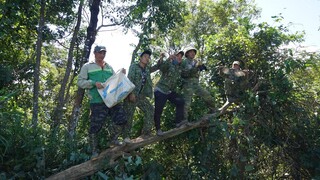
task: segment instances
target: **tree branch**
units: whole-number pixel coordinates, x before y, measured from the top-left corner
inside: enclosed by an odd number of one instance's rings
[[[154,135],[146,138],[139,137],[135,139],[131,139],[132,143],[127,144],[120,146],[112,147],[106,150],[99,154],[99,156],[95,158],[78,165],[69,168],[63,171],[51,176],[46,179],[50,180],[69,179],[67,180],[76,179],[80,179],[93,174],[99,170],[104,168],[108,166],[112,166],[116,161],[117,159],[128,152],[134,151],[135,149],[139,148],[173,137],[193,129],[201,127],[206,127],[210,126],[210,119],[219,117],[222,114],[218,113],[219,114],[208,114],[201,118],[200,121],[179,127],[180,128],[175,128],[165,132],[163,136],[158,136]]]
[[[104,25],[100,25],[97,29],[96,32],[99,32],[100,29],[103,28],[117,26],[121,25],[125,22],[123,21],[122,21],[118,23]]]

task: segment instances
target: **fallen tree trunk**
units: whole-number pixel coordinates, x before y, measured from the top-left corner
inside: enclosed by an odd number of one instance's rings
[[[85,162],[78,165],[73,166],[63,171],[51,176],[46,179],[51,180],[69,179],[67,180],[76,179],[80,179],[93,174],[99,170],[105,168],[114,164],[118,158],[127,153],[135,150],[138,148],[142,147],[164,140],[178,135],[190,130],[201,127],[205,127],[209,126],[209,121],[211,118],[220,116],[222,114],[208,114],[200,119],[200,121],[179,127],[180,128],[175,128],[165,132],[163,136],[152,136],[145,138],[139,137],[135,139],[132,139],[132,143],[127,144],[120,146],[113,147],[106,150],[99,154],[99,156],[95,158]]]

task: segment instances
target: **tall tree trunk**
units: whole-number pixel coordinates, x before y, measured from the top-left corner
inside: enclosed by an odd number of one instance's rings
[[[82,61],[80,65],[81,66],[88,61],[90,54],[91,47],[95,40],[96,34],[97,23],[98,21],[99,7],[101,0],[93,0],[90,9],[91,15],[90,19],[89,26],[87,29],[87,35],[84,48]],[[77,125],[79,118],[81,107],[82,102],[84,94],[84,89],[78,88],[77,92],[76,93],[75,101],[72,113],[69,124],[69,133],[71,137],[72,139],[75,133],[75,129]]]
[[[40,14],[38,32],[38,36],[36,46],[36,61],[34,71],[34,81],[33,100],[33,108],[32,121],[32,125],[33,127],[37,127],[38,123],[38,119],[39,103],[39,94],[40,84],[39,86],[40,78],[40,69],[41,59],[42,39],[42,31],[44,26],[45,4],[45,0],[41,0]]]
[[[81,23],[82,12],[84,1],[85,0],[81,0],[78,9],[78,13],[77,22],[74,31],[73,36],[71,40],[68,54],[68,58],[66,70],[60,89],[57,100],[57,105],[53,113],[52,120],[53,118],[53,127],[51,128],[55,128],[60,125],[60,121],[62,118],[63,112],[63,108],[65,104],[65,94],[67,83],[68,83],[72,67],[73,57],[74,50],[75,44],[77,40],[78,35]]]

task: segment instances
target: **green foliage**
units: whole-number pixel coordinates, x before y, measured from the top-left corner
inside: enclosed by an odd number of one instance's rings
[[[182,1],[176,0],[154,1],[146,0],[137,1],[137,4],[131,5],[131,11],[127,15],[124,20],[125,26],[129,28],[136,24],[142,25],[142,29],[145,29],[147,34],[152,33],[154,24],[158,30],[162,32],[166,32],[174,27],[175,27],[176,23],[182,21],[183,12],[185,5]]]
[[[138,173],[143,171],[142,166],[142,161],[141,157],[137,156],[123,156],[123,157],[119,159],[117,163],[113,168],[109,170],[104,173],[102,172],[98,172],[97,175],[104,179],[112,179],[119,180],[123,179],[127,180],[140,179]],[[132,175],[135,174],[137,175]]]
[[[12,68],[11,70],[9,67],[3,66],[1,67],[0,68],[0,87],[4,87],[7,86],[12,83],[13,79],[14,79],[13,74]]]
[[[11,109],[2,108],[2,112],[0,114],[1,123],[0,126],[2,130],[0,135],[1,139],[0,148],[1,168],[2,174],[7,177],[18,178],[37,177],[39,178],[44,177],[44,162],[43,160],[44,156],[44,152],[41,146],[41,136],[35,136],[33,131],[28,130],[28,121],[26,121],[26,115],[23,110],[16,105],[12,105]],[[42,134],[45,132],[39,132]]]
[[[217,103],[223,102],[223,97],[219,96],[223,91],[222,85],[223,79],[217,76],[215,68],[218,64],[228,66],[235,60],[242,61],[242,67],[251,69],[248,90],[243,98],[243,102],[233,114],[222,116],[213,131],[221,134],[214,134],[217,138],[214,142],[218,142],[216,148],[211,147],[209,138],[199,145],[199,138],[207,137],[208,132],[198,134],[195,130],[188,133],[188,140],[178,147],[188,147],[188,141],[197,149],[188,156],[188,150],[183,151],[189,163],[180,164],[176,154],[169,157],[175,159],[175,165],[166,164],[167,172],[172,172],[176,165],[180,167],[179,172],[174,171],[176,175],[162,173],[163,177],[186,177],[191,179],[210,178],[210,177],[201,176],[202,172],[210,172],[211,178],[237,178],[244,179],[248,178],[261,179],[268,177],[278,178],[284,176],[293,178],[304,177],[317,177],[318,157],[310,156],[316,159],[308,162],[307,166],[301,165],[308,161],[305,159],[301,159],[300,155],[308,153],[303,150],[309,147],[317,148],[317,143],[309,141],[308,134],[312,136],[319,133],[313,131],[318,121],[317,115],[318,111],[316,100],[318,91],[317,78],[310,78],[303,73],[312,73],[310,61],[305,61],[311,57],[295,56],[292,50],[283,47],[291,42],[301,42],[302,34],[288,34],[287,28],[282,25],[275,27],[271,26],[266,23],[255,24],[251,22],[258,11],[252,6],[246,5],[246,1],[220,1],[216,2],[202,1],[199,6],[191,5],[191,12],[186,18],[189,24],[177,28],[177,32],[183,32],[178,40],[173,32],[163,41],[157,41],[159,45],[170,44],[193,44],[200,49],[198,58],[211,67],[211,82],[205,75],[202,81],[214,83],[209,86],[216,98]],[[206,107],[201,100],[195,99],[191,107],[190,120],[196,120],[204,114]],[[193,157],[201,157],[207,147],[209,152],[220,152],[211,157],[219,157],[211,162],[210,161],[211,156],[200,160],[193,159]],[[202,166],[195,162],[205,162],[207,159],[212,166],[202,167],[200,171],[195,170]],[[165,113],[164,118],[166,122],[172,120],[172,116]],[[167,157],[162,163],[169,161],[167,151],[162,153],[161,157]],[[174,145],[162,149],[170,148],[173,153]],[[277,18],[277,22],[281,22],[281,18]],[[309,154],[317,154],[316,150]],[[221,151],[228,148],[228,152]],[[291,81],[294,76],[296,81]],[[313,106],[307,106],[310,102]],[[184,175],[183,170],[188,171]],[[247,15],[250,11],[251,17]],[[174,42],[164,42],[168,40]],[[297,91],[298,86],[301,90]]]
[[[120,7],[116,1],[109,1],[104,7],[111,21],[123,23],[126,29],[141,25],[143,32],[138,34],[143,40],[141,47],[150,47],[158,53],[164,49],[171,53],[192,44],[198,49],[197,58],[207,65],[210,70],[201,74],[201,84],[214,96],[217,108],[225,102],[223,80],[217,73],[217,65],[229,66],[235,60],[241,61],[241,67],[250,69],[249,84],[239,105],[233,105],[228,109],[233,111],[218,118],[210,119],[210,126],[192,130],[167,140],[141,148],[120,158],[115,166],[102,169],[90,178],[95,179],[281,179],[318,179],[320,175],[319,108],[320,81],[319,77],[320,57],[319,53],[308,53],[286,48],[289,43],[302,41],[303,33],[289,34],[287,27],[281,24],[283,18],[279,15],[274,17],[277,27],[264,23],[256,24],[252,22],[259,15],[259,11],[250,1],[240,0],[224,0],[218,1],[204,0],[199,3],[180,1],[126,1],[126,5]],[[39,12],[39,7],[35,1],[2,1],[0,5],[1,12],[0,19],[1,58],[0,78],[0,178],[9,179],[42,179],[72,166],[90,160],[90,150],[88,144],[89,112],[88,99],[84,100],[74,139],[71,139],[68,131],[69,121],[72,108],[76,80],[72,79],[63,118],[58,130],[50,129],[51,119],[50,114],[53,110],[66,62],[66,50],[50,43],[44,45],[41,66],[40,113],[38,128],[31,128],[32,87],[33,83],[34,49]],[[78,2],[70,1],[50,1],[47,5],[46,21],[48,25],[43,31],[47,42],[65,40],[70,32],[75,17],[73,11]],[[209,111],[201,98],[194,98],[191,108],[189,121],[196,121]],[[174,129],[174,106],[166,105],[161,120],[163,130]],[[107,125],[100,135],[99,149],[108,148],[109,132]],[[141,121],[133,127],[133,137],[140,135]],[[75,55],[75,74],[80,66],[79,60],[81,55],[79,50]],[[79,47],[83,44],[84,30],[78,40]],[[134,117],[136,121],[142,118],[142,114],[138,113]]]
[[[60,57],[54,56],[56,52],[63,54],[65,51],[60,48],[47,45],[44,49],[44,53],[42,57],[41,71],[40,107],[39,127],[31,128],[30,116],[31,116],[33,77],[35,52],[34,54],[34,45],[36,41],[36,29],[39,19],[39,5],[34,1],[0,1],[1,13],[0,17],[1,27],[0,33],[1,45],[0,61],[3,66],[1,66],[0,89],[0,109],[1,126],[0,141],[1,163],[0,172],[1,176],[10,179],[43,179],[53,172],[57,165],[61,163],[69,150],[68,144],[62,132],[57,137],[50,137],[50,112],[52,109],[59,82],[61,72],[64,67],[53,61],[59,59],[60,63],[65,57],[62,55]],[[75,16],[72,8],[74,4],[73,1],[51,1],[47,3],[46,19],[45,17],[46,24],[51,24],[50,28],[55,26],[59,27],[62,34],[66,34]],[[48,26],[43,32],[47,42],[60,40]],[[79,163],[80,161],[73,161],[71,157],[67,165],[73,165],[72,162]],[[50,9],[51,6],[59,7],[60,8]],[[54,19],[55,16],[61,16]],[[65,129],[64,125],[61,129]]]

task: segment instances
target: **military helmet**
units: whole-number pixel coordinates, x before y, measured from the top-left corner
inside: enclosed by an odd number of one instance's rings
[[[235,61],[231,64],[234,65],[236,64],[240,66],[240,62],[239,61]]]
[[[197,54],[197,49],[196,49],[193,47],[188,47],[187,49],[186,47],[185,54],[186,54],[190,51],[192,50],[196,52],[194,53]]]

